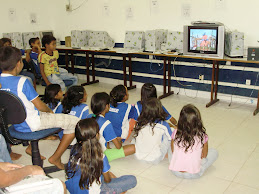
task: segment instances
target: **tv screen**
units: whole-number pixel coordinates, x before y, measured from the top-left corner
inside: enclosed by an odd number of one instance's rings
[[[188,29],[188,52],[198,53],[213,54],[217,54],[218,40],[218,27],[209,27],[193,26],[189,26]]]

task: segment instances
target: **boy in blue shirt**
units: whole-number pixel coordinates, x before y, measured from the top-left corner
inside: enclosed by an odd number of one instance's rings
[[[74,133],[75,127],[79,119],[75,116],[63,114],[53,114],[52,110],[44,103],[40,100],[39,96],[35,90],[26,78],[17,76],[21,71],[23,67],[23,63],[21,59],[21,53],[19,49],[12,47],[2,47],[0,50],[0,68],[2,71],[0,78],[0,82],[2,86],[0,90],[4,90],[12,93],[21,99],[24,105],[26,112],[26,118],[23,123],[14,125],[15,130],[26,133],[27,132],[31,132],[53,128],[60,128],[64,129],[64,135],[57,149],[54,154],[50,157],[48,161],[52,164],[56,165],[59,169],[64,169],[64,165],[61,161],[61,157],[64,152],[70,144],[75,137]]]

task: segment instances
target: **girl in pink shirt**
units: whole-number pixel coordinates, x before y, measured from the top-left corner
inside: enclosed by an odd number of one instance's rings
[[[213,164],[216,160],[218,156],[218,152],[214,149],[208,149],[208,137],[205,131],[202,121],[201,116],[199,111],[194,105],[188,104],[182,108],[179,119],[178,123],[178,127],[172,134],[171,148],[173,152],[170,160],[170,164],[169,168],[173,173],[176,176],[181,178],[192,179],[201,177],[207,168]]]

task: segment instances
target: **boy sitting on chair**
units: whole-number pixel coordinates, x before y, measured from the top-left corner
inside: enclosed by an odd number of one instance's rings
[[[26,133],[27,132],[33,132],[53,128],[60,128],[64,129],[64,135],[57,149],[53,155],[49,159],[49,163],[56,165],[60,169],[64,169],[64,165],[61,161],[61,157],[64,152],[73,140],[75,136],[75,127],[79,119],[75,116],[64,114],[53,114],[52,110],[48,108],[48,106],[40,100],[39,96],[33,87],[25,77],[19,77],[17,76],[23,68],[23,63],[21,59],[21,52],[19,49],[12,47],[2,47],[0,50],[0,68],[2,71],[0,78],[0,82],[2,86],[1,90],[9,91],[20,98],[24,105],[26,112],[26,118],[23,123],[14,125],[15,130]]]
[[[38,60],[40,64],[40,70],[43,78],[47,85],[54,84],[59,84],[61,87],[62,91],[65,91],[65,85],[64,80],[70,80],[74,83],[70,86],[77,85],[78,79],[78,78],[70,73],[69,74],[67,70],[58,67],[57,59],[59,58],[59,54],[57,50],[56,49],[56,38],[50,35],[44,35],[42,39],[42,46],[46,48],[45,52],[43,52],[39,55]]]

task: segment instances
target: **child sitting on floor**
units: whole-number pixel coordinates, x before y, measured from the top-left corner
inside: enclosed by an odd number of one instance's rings
[[[104,92],[100,93],[97,93],[92,96],[91,103],[91,109],[93,113],[91,116],[91,114],[87,117],[92,118],[90,117],[96,118],[97,123],[99,124],[100,130],[99,135],[100,133],[100,142],[102,146],[102,149],[109,161],[127,156],[132,154],[135,153],[135,146],[133,145],[126,145],[122,147],[121,143],[118,139],[115,133],[112,125],[110,121],[105,118],[105,115],[109,112],[110,106],[110,98],[108,94]],[[107,143],[112,141],[116,148],[114,149],[107,149]]]
[[[172,132],[170,127],[168,123],[166,122],[166,118],[167,114],[162,107],[161,102],[156,98],[150,98],[145,100],[143,104],[143,108],[137,122],[136,126],[134,130],[136,141],[135,145],[136,151],[135,155],[137,159],[142,160],[149,162],[153,164],[157,164],[164,159],[165,155],[167,154],[170,149],[170,145]]]
[[[45,89],[45,93],[43,99],[44,103],[46,103],[51,110],[55,113],[57,108],[61,103],[60,101],[63,97],[63,93],[61,89],[60,85],[56,84],[52,84],[48,85]]]
[[[126,87],[122,85],[117,85],[119,86],[114,87],[110,93],[110,98],[111,100],[109,112],[105,115],[105,118],[109,120],[112,124],[117,137],[121,137],[122,140],[126,139],[131,131],[132,131],[135,125],[135,121],[134,123],[130,123],[131,118],[132,119],[134,120],[135,112],[135,107],[129,104],[125,103],[128,100],[129,96],[128,91]]]
[[[208,149],[208,137],[206,133],[204,128],[199,110],[194,106],[190,104],[184,106],[180,114],[178,125],[177,129],[173,132],[172,136],[171,149],[173,153],[171,161],[169,168],[173,173],[176,176],[181,178],[192,179],[201,177],[208,167],[212,165],[216,160],[218,156],[218,152],[214,149]],[[171,157],[169,153],[169,160]]]
[[[89,114],[89,108],[87,104],[83,104],[86,102],[87,98],[87,94],[83,86],[73,86],[69,88],[63,100],[62,101],[58,106],[56,109],[55,113],[62,113],[72,115],[77,117],[80,119],[86,119]],[[59,131],[60,140],[63,136],[63,131],[62,131],[60,133]],[[75,140],[70,144],[75,144]]]
[[[64,80],[69,80],[73,81],[73,82],[72,86],[77,85],[78,79],[78,78],[70,73],[67,72],[67,70],[58,67],[58,63],[57,61],[59,57],[59,53],[56,49],[56,38],[50,35],[44,35],[42,39],[42,45],[46,48],[45,52],[43,52],[39,55],[38,60],[40,64],[40,71],[43,79],[47,85],[54,84],[58,84],[62,87],[62,91],[65,91],[65,85]]]
[[[142,109],[142,106],[145,101],[146,100],[150,98],[157,98],[157,92],[156,87],[152,84],[150,83],[146,83],[142,86],[141,91],[141,101],[138,101],[136,105],[135,104],[136,112],[137,113],[135,117],[135,118],[139,117],[141,113]],[[175,126],[177,126],[177,122],[175,118],[172,116],[170,114],[166,109],[164,106],[162,106],[165,112],[167,113],[166,120],[170,120],[171,123]]]
[[[103,153],[102,147],[99,141],[100,135],[99,130],[99,126],[95,118],[90,118],[79,121],[75,130],[75,135],[78,143],[74,145],[71,151],[67,170],[66,171],[66,175],[68,179],[66,183],[67,188],[71,194],[78,194],[82,193],[86,194],[91,193],[112,193],[117,194],[125,192],[130,189],[134,188],[137,183],[136,177],[131,175],[123,176],[116,178],[114,174],[110,172],[110,166],[108,161],[106,157]]]

